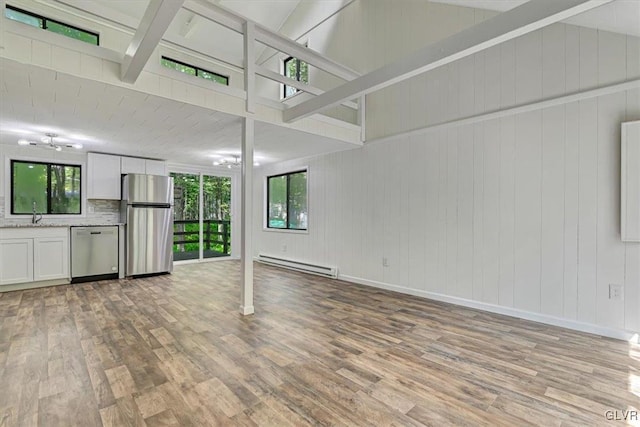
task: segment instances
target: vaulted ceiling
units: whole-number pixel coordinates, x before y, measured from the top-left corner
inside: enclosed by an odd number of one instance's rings
[[[566,23],[613,32],[632,35],[640,37],[640,1],[636,0],[615,0],[615,1],[571,18],[565,21]],[[436,3],[442,3],[459,6],[503,12],[526,3],[527,0],[429,0]]]

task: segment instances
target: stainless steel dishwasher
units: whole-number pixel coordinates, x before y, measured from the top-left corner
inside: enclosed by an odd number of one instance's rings
[[[118,226],[105,226],[77,227],[75,226],[71,228],[71,277],[73,283],[107,279],[118,278],[119,267],[118,258]]]

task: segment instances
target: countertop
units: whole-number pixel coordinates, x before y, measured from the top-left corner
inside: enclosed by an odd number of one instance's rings
[[[51,227],[49,228],[64,227],[68,228],[71,227],[86,227],[109,226],[116,226],[125,225],[122,223],[88,223],[68,224],[48,222],[41,222],[36,224],[28,223],[0,223],[0,228],[34,228]]]

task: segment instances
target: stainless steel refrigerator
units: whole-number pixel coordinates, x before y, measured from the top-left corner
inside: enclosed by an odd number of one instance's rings
[[[126,276],[132,276],[171,272],[173,267],[173,252],[172,248],[173,234],[173,178],[165,176],[134,174],[128,174],[123,177],[121,211],[122,219],[126,226],[126,263]]]

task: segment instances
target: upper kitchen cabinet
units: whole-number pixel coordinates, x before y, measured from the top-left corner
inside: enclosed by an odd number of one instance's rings
[[[127,157],[121,157],[121,174],[146,174],[146,169],[145,164],[146,160],[141,158]]]
[[[168,175],[167,171],[166,162],[162,161],[154,160],[146,160],[145,162],[146,174],[153,175],[159,175],[166,176]]]
[[[121,157],[119,156],[94,153],[88,153],[87,198],[92,199],[101,199],[120,200],[121,190]]]
[[[166,162],[163,161],[129,157],[121,157],[121,174],[137,174],[160,175],[166,176],[167,174]]]

